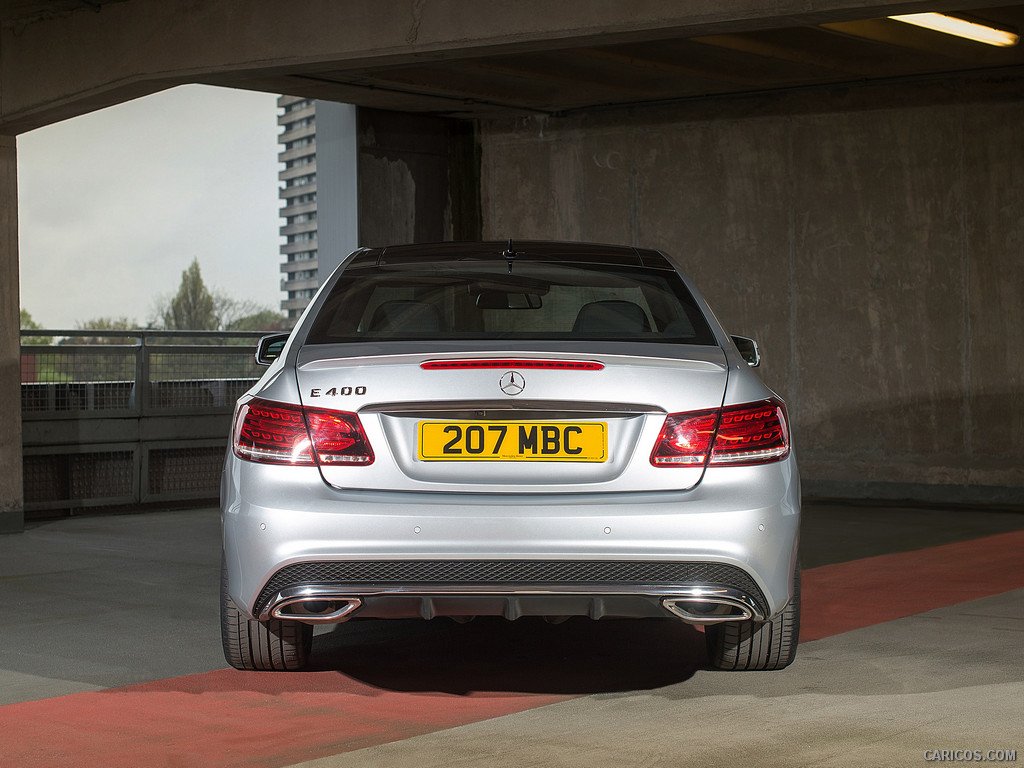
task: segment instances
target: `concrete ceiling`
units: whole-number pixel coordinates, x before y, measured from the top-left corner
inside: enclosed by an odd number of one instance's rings
[[[728,94],[773,91],[833,84],[852,84],[895,79],[945,77],[971,71],[1005,72],[1024,71],[1024,43],[1011,48],[998,48],[880,18],[687,37],[654,38],[614,44],[554,48],[502,55],[454,57],[399,65],[309,69],[272,78],[220,79],[222,84],[390,109],[466,117],[538,113],[556,114],[607,106],[655,103]],[[979,8],[958,15],[1020,33],[1024,31],[1024,5]]]
[[[77,11],[88,11],[97,12],[106,4],[113,2],[121,2],[125,0],[4,0],[0,5],[0,24],[10,25],[31,23],[56,17]]]
[[[469,118],[538,113],[554,114],[612,106],[654,103],[714,96],[899,79],[949,77],[968,72],[1024,73],[1024,43],[1012,48],[996,48],[913,27],[887,18],[830,21],[802,26],[760,24],[757,29],[738,29],[687,37],[650,34],[612,42],[549,41],[526,50],[452,50],[441,56],[368,64],[364,61],[319,62],[268,70],[223,72],[195,77],[199,82],[359,104],[365,106]],[[129,0],[5,0],[0,8],[0,25],[11,27],[73,14],[98,13],[108,6]],[[958,15],[1024,33],[1024,5],[973,8]]]

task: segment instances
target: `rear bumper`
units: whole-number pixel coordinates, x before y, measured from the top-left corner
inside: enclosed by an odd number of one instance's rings
[[[700,623],[701,605],[733,605],[759,619],[777,614],[791,598],[799,532],[799,486],[793,459],[763,466],[708,469],[702,482],[689,492],[518,495],[399,493],[380,491],[341,491],[325,485],[316,469],[251,464],[228,456],[222,491],[224,547],[230,595],[237,605],[255,618],[292,617],[316,623],[360,616],[375,617],[503,615],[511,619],[523,615],[674,616]],[[350,600],[323,607],[307,600]],[[424,574],[409,566],[446,566]]]
[[[524,616],[564,617],[581,615],[596,619],[608,617],[658,617],[668,613],[692,623],[705,624],[728,620],[765,618],[768,612],[763,593],[742,569],[725,564],[642,561],[487,560],[435,561],[333,561],[296,563],[278,571],[259,594],[253,612],[259,619],[288,618],[314,623],[334,623],[358,616],[368,618],[422,618],[494,615],[515,619]]]

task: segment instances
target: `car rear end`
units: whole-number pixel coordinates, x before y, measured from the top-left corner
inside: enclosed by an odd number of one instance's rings
[[[239,402],[224,476],[225,598],[234,628],[254,637],[269,627],[293,630],[304,659],[309,625],[365,618],[505,616],[673,618],[710,627],[709,639],[723,637],[713,627],[768,628],[795,605],[799,487],[784,404],[757,379],[697,293],[660,252],[583,245],[485,243],[357,251],[323,288],[266,377]],[[245,668],[276,667],[239,652],[237,638],[224,646],[233,664]],[[793,656],[788,649],[775,659],[731,664],[739,669],[786,666]]]

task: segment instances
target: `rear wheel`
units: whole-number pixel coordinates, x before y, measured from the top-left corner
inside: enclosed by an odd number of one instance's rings
[[[222,568],[221,593],[221,626],[222,642],[225,658],[232,667],[242,670],[283,671],[296,671],[306,667],[311,650],[313,627],[302,622],[276,619],[267,621],[258,621],[250,619],[235,605],[228,594],[226,568]]]
[[[798,568],[794,577],[794,596],[786,608],[770,621],[762,622],[746,621],[725,623],[706,626],[705,634],[711,666],[717,669],[736,671],[755,670],[775,670],[787,667],[795,658],[799,633],[800,613],[800,572]]]

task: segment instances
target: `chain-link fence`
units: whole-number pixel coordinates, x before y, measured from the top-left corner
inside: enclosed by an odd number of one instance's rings
[[[203,332],[22,331],[21,368],[21,403],[24,443],[24,494],[27,517],[35,517],[87,507],[216,497],[233,404],[266,370],[255,362],[253,352],[260,333]]]

